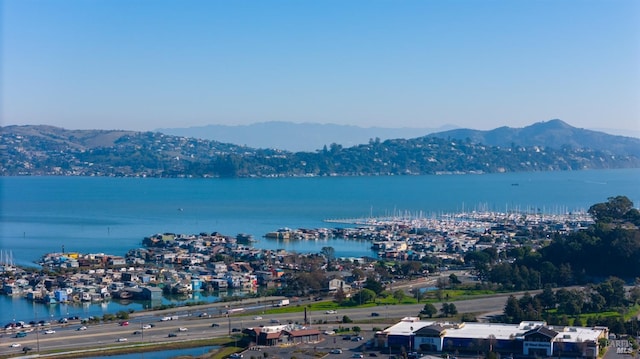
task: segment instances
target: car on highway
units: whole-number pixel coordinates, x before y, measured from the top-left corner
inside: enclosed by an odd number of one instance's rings
[[[328,310],[324,313],[327,314],[337,314],[337,311],[335,310]]]
[[[181,332],[185,332],[188,331],[188,328],[184,327],[180,327],[178,330]]]
[[[363,354],[358,353],[354,353],[351,357],[352,358],[364,358]]]
[[[142,329],[151,329],[152,327],[152,325],[148,324],[144,325],[143,324]]]
[[[161,317],[160,321],[170,321],[172,318],[168,316],[166,316],[162,318]]]
[[[15,348],[19,347],[22,345],[19,343],[12,343],[10,346],[10,347]]]
[[[124,321],[120,323],[120,326],[128,326],[129,324],[129,322],[128,321]]]
[[[137,335],[141,334],[141,331],[135,331],[134,330],[133,335]]]
[[[352,337],[351,340],[352,341],[356,342],[360,341],[364,339],[362,336],[354,336],[356,337]]]
[[[372,317],[376,317],[380,316],[380,314],[376,312],[372,312],[371,315]]]
[[[211,327],[218,327],[221,325],[217,323],[213,323],[212,322]]]
[[[277,319],[272,319],[271,318],[270,323],[274,324],[278,324],[281,322]]]
[[[177,334],[173,333],[169,333],[168,336],[169,337],[177,337]]]
[[[238,328],[234,328],[230,331],[235,332],[240,332],[242,331]]]
[[[15,338],[22,338],[27,336],[27,333],[25,332],[18,332],[15,336]]]
[[[203,318],[206,317],[210,317],[206,312],[204,313],[199,314],[199,317]]]
[[[82,326],[78,328],[77,327],[77,331],[83,331],[87,330],[87,327],[86,326]]]
[[[260,316],[256,316],[252,319],[257,320],[261,320],[264,319]]]
[[[323,332],[323,334],[328,335],[335,335],[335,331],[331,330],[327,330]]]
[[[239,359],[243,358],[243,354],[238,353],[234,353],[229,356],[230,359]]]
[[[126,338],[119,338],[118,337],[117,342],[125,342],[129,340]]]
[[[333,349],[329,352],[332,354],[342,354],[342,350],[340,349]]]
[[[56,333],[55,330],[50,329],[45,331],[44,330],[44,334],[54,334]]]

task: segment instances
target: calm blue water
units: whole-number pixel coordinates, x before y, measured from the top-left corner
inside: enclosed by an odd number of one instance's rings
[[[260,240],[255,247],[303,252],[318,252],[323,246],[333,246],[338,256],[373,255],[367,242],[338,240],[302,242],[269,240],[262,238],[264,234],[282,227],[299,228],[336,227],[323,219],[381,216],[407,212],[427,216],[438,213],[477,210],[541,210],[545,212],[560,212],[583,210],[612,196],[627,195],[636,205],[640,204],[640,169],[474,175],[255,179],[156,179],[69,177],[0,177],[0,250],[11,250],[16,264],[26,265],[34,263],[43,253],[61,251],[63,244],[66,251],[99,252],[123,255],[128,249],[140,246],[143,237],[160,232],[193,233],[217,231],[229,235],[248,233]],[[16,311],[12,301],[0,296],[1,312]],[[7,314],[0,314],[0,324],[5,321]]]
[[[90,357],[93,359],[142,359],[146,358],[161,359],[167,359],[174,358],[178,356],[187,356],[185,355],[197,356],[205,354],[212,350],[220,348],[217,346],[209,346],[205,347],[183,349],[179,349],[161,351],[157,351],[142,353],[137,353],[117,355],[107,356],[102,356]]]

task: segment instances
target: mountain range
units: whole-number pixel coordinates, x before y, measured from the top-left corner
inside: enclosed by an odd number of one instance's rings
[[[624,153],[624,147],[638,139],[633,132],[628,132],[626,136],[609,135],[604,131],[598,131],[573,127],[560,120],[544,121],[522,128],[502,127],[486,131],[459,128],[454,125],[447,125],[437,128],[410,128],[361,127],[349,125],[281,122],[276,121],[256,123],[248,125],[213,125],[178,128],[159,128],[154,131],[170,135],[198,138],[236,144],[254,148],[269,148],[295,152],[302,151],[315,151],[333,143],[346,147],[350,147],[366,143],[373,139],[384,141],[390,139],[410,139],[425,136],[448,137],[460,139],[468,138],[477,143],[497,146],[522,145],[531,146],[535,145],[556,148],[563,144],[578,148],[585,147],[604,149],[612,149],[617,153],[619,148]]]
[[[600,132],[575,128],[559,120],[552,120],[521,128],[503,127],[488,131],[456,129],[408,139],[403,138],[391,139],[370,138],[368,142],[348,147],[334,142],[314,151],[291,152],[272,148],[255,148],[199,138],[170,135],[158,132],[140,132],[116,130],[70,130],[48,126],[12,126],[0,127],[0,175],[146,176],[157,177],[247,177],[401,175],[541,171],[640,167],[640,139],[610,135]],[[285,135],[263,132],[262,136],[272,136],[282,141],[289,141]]]
[[[412,138],[436,132],[444,131],[456,128],[450,124],[439,128],[408,128],[363,127],[348,125],[309,123],[297,123],[277,121],[271,121],[244,125],[214,125],[180,128],[160,128],[155,131],[171,135],[205,139],[228,143],[233,143],[255,148],[271,148],[295,152],[302,151],[315,151],[333,143],[339,144],[344,147],[349,147],[366,143],[371,139],[378,138],[382,140],[402,138]]]

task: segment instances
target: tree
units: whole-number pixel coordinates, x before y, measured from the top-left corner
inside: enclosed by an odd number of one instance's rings
[[[555,308],[556,303],[555,299],[555,295],[550,285],[547,284],[541,293],[535,296],[539,301],[543,308],[544,309],[550,309]]]
[[[634,304],[639,304],[640,302],[640,286],[637,285],[630,289],[629,294],[629,298],[633,305]]]
[[[504,313],[505,319],[507,323],[517,323],[523,320],[524,316],[523,310],[520,307],[518,300],[512,295],[510,295],[505,305]]]
[[[436,314],[438,311],[436,307],[431,303],[426,303],[420,313],[420,314],[429,316],[429,318],[432,318],[434,314]]]
[[[327,262],[327,266],[329,266],[331,262],[335,259],[335,250],[333,247],[329,246],[325,246],[324,248],[323,246],[320,252],[325,258]]]
[[[365,274],[363,270],[357,267],[351,271],[352,273],[353,278],[356,280],[360,280],[365,278]]]
[[[449,277],[449,282],[452,287],[454,287],[457,285],[462,283],[456,275],[457,274],[452,273]]]
[[[615,197],[609,197],[607,202],[595,204],[589,208],[588,213],[593,217],[596,222],[600,222],[609,223],[613,221],[619,221],[625,218],[628,213],[633,209],[633,202],[625,196],[617,196]]]
[[[372,290],[365,288],[362,289],[353,296],[353,302],[357,304],[361,304],[366,303],[373,301],[376,297],[376,294]]]
[[[399,289],[398,289],[393,292],[393,296],[396,301],[400,303],[402,302],[405,296],[405,292],[403,290]]]
[[[409,276],[410,279],[421,270],[422,265],[420,262],[416,261],[406,261],[401,264],[400,269],[404,275]]]
[[[339,304],[343,303],[346,299],[346,295],[342,287],[339,287],[336,291],[334,295],[334,300]]]
[[[414,297],[417,301],[417,303],[420,303],[420,301],[423,295],[423,293],[420,288],[413,288],[411,291]]]
[[[378,281],[370,277],[365,281],[363,287],[372,291],[376,294],[376,296],[381,294],[384,290],[384,286]]]
[[[605,299],[607,308],[614,308],[620,306],[624,303],[625,294],[624,285],[624,281],[615,277],[611,277],[598,285],[596,289],[601,296]]]
[[[440,310],[443,316],[447,317],[450,316],[456,315],[458,312],[456,307],[455,304],[451,303],[444,303],[443,302],[442,307]]]

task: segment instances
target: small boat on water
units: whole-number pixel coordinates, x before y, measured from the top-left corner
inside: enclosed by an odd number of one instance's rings
[[[129,299],[133,297],[133,294],[130,292],[125,290],[121,290],[112,294],[114,295],[112,296],[122,299]]]

